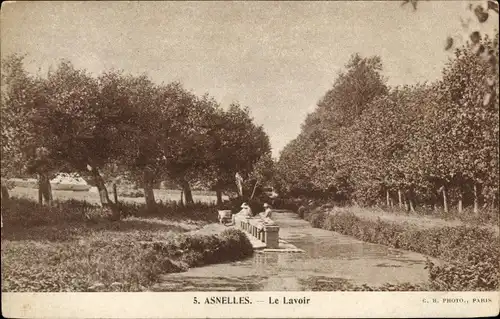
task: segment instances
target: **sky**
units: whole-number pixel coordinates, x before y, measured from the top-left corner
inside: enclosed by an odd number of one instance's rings
[[[380,55],[384,66],[383,73],[391,86],[437,80],[450,54],[444,48],[447,36],[451,36],[459,43],[465,40],[469,32],[478,29],[489,32],[498,27],[498,17],[480,26],[473,20],[466,30],[460,23],[472,17],[465,1],[420,1],[416,11],[409,5],[402,6],[400,1],[260,2],[148,2],[144,1],[124,2],[113,1],[87,2],[23,2],[3,3],[1,14],[1,58],[13,53],[27,54],[26,67],[31,73],[43,75],[61,59],[68,59],[78,68],[83,68],[96,75],[106,70],[116,69],[135,74],[147,74],[157,83],[179,81],[188,89],[199,95],[209,93],[225,107],[236,101],[249,108],[257,124],[262,124],[270,137],[274,157],[291,140],[299,134],[301,125],[307,114],[314,110],[318,101],[334,83],[336,77],[354,52],[365,56]]]

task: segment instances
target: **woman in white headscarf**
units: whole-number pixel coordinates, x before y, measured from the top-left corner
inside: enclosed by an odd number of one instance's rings
[[[250,207],[247,203],[243,203],[241,206],[241,209],[238,213],[234,214],[232,219],[233,223],[234,225],[235,223],[237,218],[249,218],[253,216],[252,211]]]
[[[242,208],[238,214],[239,215],[241,215],[245,217],[252,217],[253,215],[252,211],[250,207],[247,203],[243,203],[241,206],[241,208]]]

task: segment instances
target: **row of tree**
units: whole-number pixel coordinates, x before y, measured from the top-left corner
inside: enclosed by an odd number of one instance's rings
[[[339,75],[333,86],[319,102],[317,108],[304,122],[299,136],[285,147],[276,168],[279,186],[284,191],[294,195],[305,194],[329,197],[339,201],[352,202],[368,205],[382,202],[388,205],[406,206],[410,210],[414,210],[416,205],[442,206],[447,213],[451,201],[456,203],[458,211],[462,211],[464,206],[470,204],[476,213],[484,205],[494,206],[498,204],[499,153],[498,34],[494,38],[474,39],[464,47],[458,49],[443,70],[441,79],[434,83],[390,88],[381,74],[382,64],[380,57],[364,58],[358,55],[352,56],[344,72]]]
[[[166,180],[173,181],[182,188],[188,205],[192,200],[190,184],[195,183],[217,191],[218,202],[222,202],[222,191],[236,188],[234,177],[237,171],[244,177],[251,173],[254,165],[262,158],[270,156],[270,145],[268,137],[261,126],[255,124],[247,109],[235,103],[224,109],[209,95],[197,96],[183,88],[181,84],[175,83],[156,85],[146,75],[135,76],[116,71],[107,72],[95,77],[83,70],[76,69],[69,61],[63,61],[45,77],[29,75],[23,64],[23,57],[15,55],[2,60],[1,145],[2,149],[1,172],[3,179],[31,175],[38,175],[40,193],[47,201],[51,201],[50,178],[56,171],[77,172],[91,178],[98,189],[102,205],[112,205],[105,183],[108,177],[120,175],[140,184],[144,189],[147,206],[153,207],[155,203],[153,188],[159,181]]]

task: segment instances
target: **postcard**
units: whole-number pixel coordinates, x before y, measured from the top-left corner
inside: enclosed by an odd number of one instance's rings
[[[443,1],[399,0],[391,1],[96,1],[9,1],[1,4],[1,236],[2,316],[9,318],[372,318],[479,317],[498,316],[500,307],[499,226],[499,42],[498,1]]]

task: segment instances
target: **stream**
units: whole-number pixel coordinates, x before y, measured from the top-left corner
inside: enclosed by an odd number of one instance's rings
[[[358,285],[367,284],[371,286],[379,286],[385,283],[394,284],[408,282],[413,284],[424,283],[428,278],[428,271],[424,269],[426,256],[413,252],[396,249],[381,245],[368,243],[335,232],[314,228],[306,221],[289,211],[273,213],[273,218],[280,227],[280,238],[302,249],[306,253],[266,252],[256,253],[248,259],[229,263],[215,264],[190,269],[186,272],[162,275],[160,283],[154,287],[154,291],[294,291],[321,290],[322,284],[347,283]]]

